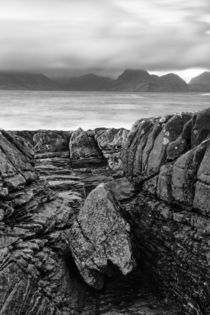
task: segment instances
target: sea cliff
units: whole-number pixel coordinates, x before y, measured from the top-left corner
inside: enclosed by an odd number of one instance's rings
[[[205,315],[210,313],[210,116],[210,109],[201,112],[142,119],[136,122],[131,130],[99,128],[94,130],[56,131],[49,130],[29,131],[1,131],[0,138],[0,314],[7,314],[166,314],[194,314]]]

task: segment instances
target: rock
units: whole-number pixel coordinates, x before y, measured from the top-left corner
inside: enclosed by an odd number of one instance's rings
[[[209,139],[207,143],[206,141],[206,146],[208,143],[208,148],[206,149],[205,154],[198,170],[197,176],[198,180],[196,183],[195,189],[195,193],[193,203],[194,208],[199,209],[200,209],[203,214],[209,216],[210,216],[210,202],[209,204],[210,198],[210,142]]]
[[[129,180],[125,177],[121,177],[123,178],[120,178],[113,180],[106,184],[106,188],[112,192],[114,196],[118,201],[123,201],[132,198],[135,194],[135,189],[132,183],[128,181]]]
[[[210,117],[210,108],[207,109],[202,111],[201,111],[195,114],[194,115],[192,121],[192,125],[191,142],[192,146],[195,146],[199,144],[206,139],[208,139],[210,136],[210,123],[209,125]]]
[[[128,274],[134,268],[134,261],[132,257],[132,252],[129,233],[130,229],[129,224],[121,217],[119,205],[111,193],[102,183],[90,193],[85,201],[83,208],[80,211],[78,216],[71,229],[70,240],[70,246],[77,265],[84,280],[91,286],[98,289],[103,288],[103,283],[104,275],[108,273],[111,266],[111,264],[117,266],[124,275]]]
[[[167,161],[172,159],[172,153],[175,159],[177,155],[171,152],[173,148],[170,148],[167,155],[167,149],[183,132],[185,126],[192,117],[192,114],[179,114],[181,115],[168,116],[163,119],[161,117],[141,120],[135,124],[128,136],[128,140],[124,147],[123,157],[124,169],[126,176],[133,179],[136,184],[140,184],[144,180],[156,175],[160,170],[161,166],[165,164]],[[183,152],[188,149],[185,144],[181,150]]]
[[[102,165],[106,164],[106,162],[104,158],[102,153],[98,147],[97,144],[94,139],[93,135],[89,135],[88,133],[84,131],[80,128],[72,133],[70,140],[69,146],[70,154],[70,158],[72,167],[85,167],[91,165]]]
[[[209,210],[210,198],[209,161],[210,157],[209,126],[209,108],[207,110],[192,114],[187,113],[139,120],[128,134],[126,130],[101,128],[86,132],[80,129],[74,132],[48,131],[31,131],[9,132],[1,131],[0,138],[0,314],[99,314],[103,313],[116,314],[142,313],[155,314],[210,314],[210,295],[209,248],[210,222]],[[171,297],[175,297],[180,306],[170,301]],[[126,177],[122,176],[121,156]],[[34,155],[34,145],[37,151]],[[153,296],[158,291],[158,297]],[[109,162],[114,159],[116,163]]]
[[[54,152],[67,151],[68,149],[68,145],[70,136],[71,135],[66,132],[60,131],[39,131],[34,134],[33,137],[34,148],[35,152],[39,153]]]
[[[171,293],[176,297],[183,309],[183,314],[208,314],[210,310],[209,302],[210,282],[209,260],[210,250],[209,244],[210,192],[210,111],[207,109],[193,114],[184,114],[140,120],[135,123],[127,138],[123,152],[123,164],[125,174],[135,187],[135,193],[131,199],[123,201],[122,206],[126,214],[126,218],[130,224],[136,239],[134,246],[137,260],[159,285],[159,291],[166,294]]]
[[[110,128],[112,129],[102,128],[98,128],[94,130],[95,138],[101,151],[108,162],[109,167],[114,171],[118,171],[122,170],[121,151],[124,142],[125,142],[128,132],[128,130],[121,128],[122,129],[118,129]]]
[[[24,314],[64,314],[72,312],[77,315],[79,307],[84,303],[87,290],[74,276],[71,268],[75,268],[69,257],[71,256],[66,233],[72,224],[81,205],[82,200],[81,196],[72,195],[71,199],[58,197],[44,182],[40,180],[34,166],[34,162],[32,148],[27,141],[14,134],[2,131],[0,135],[0,189],[1,193],[0,202],[0,284],[0,311],[2,315],[19,313]],[[66,263],[68,259],[68,267]]]

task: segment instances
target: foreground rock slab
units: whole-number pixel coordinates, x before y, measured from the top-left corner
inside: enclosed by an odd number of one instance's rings
[[[133,268],[135,264],[132,255],[132,251],[130,239],[130,226],[122,217],[120,213],[120,208],[118,203],[111,192],[107,189],[105,185],[101,184],[90,193],[85,201],[83,208],[80,211],[78,216],[71,229],[70,240],[70,245],[73,256],[80,272],[86,283],[95,288],[99,289],[103,287],[103,276],[111,271],[111,265],[117,266],[124,275],[128,274]]]

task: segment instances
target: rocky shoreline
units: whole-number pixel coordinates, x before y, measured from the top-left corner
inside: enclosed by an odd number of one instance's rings
[[[210,120],[210,109],[201,112],[144,119],[137,121],[131,130],[102,128],[85,131],[81,129],[69,132],[48,130],[30,131],[1,131],[0,136],[0,297],[0,314],[61,314],[107,314],[206,315],[210,313]]]

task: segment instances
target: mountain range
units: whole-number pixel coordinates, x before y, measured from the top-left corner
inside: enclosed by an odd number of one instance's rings
[[[188,84],[176,74],[172,73],[160,76],[151,74],[145,70],[136,70],[126,69],[117,79],[113,79],[92,74],[87,74],[79,77],[57,78],[52,79],[43,74],[19,72],[0,72],[0,90],[49,90],[72,91],[114,91],[137,92],[210,92],[210,72],[205,72],[192,79],[189,84]]]

